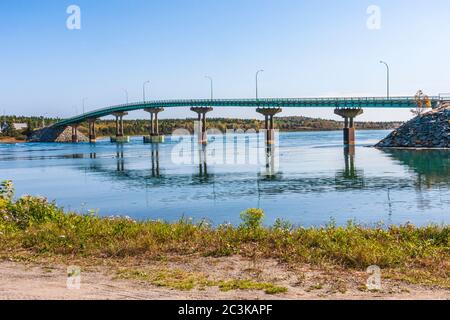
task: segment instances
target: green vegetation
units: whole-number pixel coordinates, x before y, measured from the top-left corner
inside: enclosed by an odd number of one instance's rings
[[[377,265],[393,278],[400,278],[407,281],[450,288],[450,226],[432,226],[418,228],[411,225],[369,228],[350,223],[345,227],[339,227],[333,224],[319,228],[295,228],[288,223],[280,220],[271,227],[262,227],[263,212],[258,209],[251,209],[242,214],[243,224],[239,226],[221,225],[215,228],[203,221],[196,223],[183,219],[175,223],[159,221],[135,221],[125,218],[102,218],[93,213],[84,214],[66,213],[62,209],[42,198],[27,196],[15,200],[13,196],[14,192],[12,182],[4,182],[0,189],[0,258],[18,258],[22,255],[29,257],[76,257],[80,259],[108,259],[122,261],[128,259],[160,259],[166,256],[190,256],[197,255],[217,257],[235,255],[247,257],[273,258],[290,265],[305,263],[318,266],[332,266],[356,270],[364,270],[371,265]],[[224,279],[222,283],[214,283],[221,288],[245,286],[245,282],[233,283]],[[266,291],[280,290],[263,287]],[[152,283],[159,280],[151,278]]]
[[[6,126],[4,131],[0,132],[0,138],[15,138],[18,140],[25,140],[36,128],[41,128],[43,124],[48,125],[58,121],[58,119],[54,119],[41,117],[36,117],[14,116],[2,116],[0,119],[0,127]],[[15,130],[13,123],[27,123],[27,128],[22,130]]]
[[[338,130],[342,128],[342,122],[337,121],[302,117],[280,117],[275,119],[275,126],[282,131],[310,131],[333,130]],[[264,128],[264,122],[259,120],[249,119],[210,118],[208,121],[208,127],[217,129],[223,132],[230,129],[237,130],[245,130],[253,129],[257,131]],[[160,129],[161,133],[168,135],[172,134],[176,129],[185,129],[192,133],[194,130],[194,121],[197,119],[168,119],[160,120]],[[136,135],[144,135],[148,134],[149,120],[124,120],[124,133],[131,136]],[[400,122],[356,122],[357,129],[391,129],[399,126]],[[115,121],[111,120],[99,120],[97,126],[98,136],[110,136],[115,134]],[[87,127],[83,126],[80,130],[84,133],[88,132]]]
[[[130,279],[144,281],[156,286],[165,287],[180,290],[189,290],[196,289],[203,290],[207,287],[217,287],[224,292],[235,290],[261,290],[268,294],[274,294],[285,293],[288,289],[285,287],[277,286],[271,283],[263,282],[257,282],[245,279],[217,280],[211,280],[201,273],[187,272],[186,271],[177,269],[173,270],[149,270],[149,271],[121,269],[117,273],[117,279]]]

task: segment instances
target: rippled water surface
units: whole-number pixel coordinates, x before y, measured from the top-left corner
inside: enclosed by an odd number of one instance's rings
[[[134,138],[130,144],[116,145],[105,140],[94,144],[30,144],[0,145],[0,180],[9,179],[14,181],[18,195],[29,194],[46,196],[65,208],[83,212],[94,209],[102,215],[126,215],[139,219],[143,218],[176,220],[183,216],[196,219],[207,218],[215,223],[229,222],[238,224],[240,212],[249,207],[261,207],[266,211],[268,225],[278,217],[299,225],[322,225],[333,219],[341,225],[350,220],[370,224],[380,222],[399,224],[409,222],[419,225],[450,222],[450,163],[448,151],[411,151],[397,150],[383,151],[368,147],[387,135],[388,131],[358,131],[357,136],[358,145],[350,150],[342,147],[342,132],[282,133],[279,138],[279,147],[274,150],[271,157],[266,157],[266,147],[252,143],[258,136],[247,137],[244,143],[238,143],[239,137],[234,141],[235,145],[225,153],[231,161],[217,161],[224,158],[217,149],[219,138],[207,147],[203,154],[194,143],[187,149],[169,138],[160,146],[144,145],[141,138]],[[249,160],[257,157],[257,162]]]

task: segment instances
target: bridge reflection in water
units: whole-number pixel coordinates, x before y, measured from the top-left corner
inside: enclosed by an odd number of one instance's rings
[[[159,144],[151,144],[151,167],[152,177],[160,177],[160,173],[159,156]]]
[[[179,173],[164,174],[164,168],[173,164],[161,162],[160,155],[160,145],[156,144],[150,145],[148,170],[131,169],[127,168],[124,146],[118,143],[115,156],[116,162],[115,171],[96,153],[71,155],[75,158],[87,158],[91,159],[90,165],[82,170],[87,169],[100,174],[113,180],[122,181],[130,188],[139,188],[144,185],[150,187],[166,186],[201,185],[212,183],[214,189],[218,186],[227,189],[227,196],[237,195],[294,193],[323,192],[334,190],[360,189],[385,191],[389,201],[391,190],[400,190],[405,188],[426,189],[439,185],[446,186],[450,185],[450,152],[445,150],[430,150],[426,151],[404,150],[381,150],[396,164],[401,165],[414,174],[410,177],[366,176],[363,168],[358,168],[357,153],[358,148],[351,146],[343,148],[343,161],[341,169],[336,170],[334,176],[328,176],[314,177],[285,174],[279,166],[276,152],[278,147],[271,145],[265,147],[265,161],[255,173],[253,184],[247,174],[233,173],[233,179],[228,178],[229,174],[223,170],[218,173],[212,172],[208,163],[208,145],[200,146],[196,152],[198,163],[195,175]],[[240,178],[245,175],[247,180]],[[170,158],[163,157],[170,162]]]
[[[356,149],[354,145],[344,146],[344,170],[336,172],[336,180],[335,178],[336,189],[340,189],[359,188],[364,188],[365,185],[364,180],[364,171],[355,167],[355,161]]]

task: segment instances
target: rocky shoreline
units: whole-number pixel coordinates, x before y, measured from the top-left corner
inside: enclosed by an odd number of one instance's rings
[[[447,103],[434,110],[414,118],[395,130],[388,136],[377,144],[374,146],[377,148],[402,148],[425,149],[446,149],[450,147],[449,136],[450,132],[449,128],[450,114],[450,103]]]
[[[35,131],[32,136],[28,140],[28,142],[53,142],[68,143],[72,142],[72,129],[69,127],[63,128],[56,128],[50,127]],[[78,142],[87,142],[90,140],[86,136],[78,131],[77,136],[78,134]]]

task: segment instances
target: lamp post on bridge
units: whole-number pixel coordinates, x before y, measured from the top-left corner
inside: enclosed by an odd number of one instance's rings
[[[146,90],[146,84],[150,83],[150,81],[145,81],[143,84],[143,100],[145,103],[146,97],[146,93],[145,88]]]
[[[126,96],[126,102],[128,105],[129,101],[129,97],[128,92],[126,89],[122,89],[124,92]]]
[[[210,80],[210,92],[211,100],[213,100],[213,81],[212,77],[208,76],[206,76],[204,77]]]
[[[380,62],[380,63],[385,65],[387,69],[387,97],[389,100],[390,96],[390,68],[387,62],[381,61]]]
[[[264,72],[264,70],[258,70],[256,73],[255,79],[256,85],[256,99],[258,102],[258,79],[259,73]]]
[[[83,114],[85,114],[85,102],[87,99],[88,98],[83,98],[82,101],[82,106]]]

